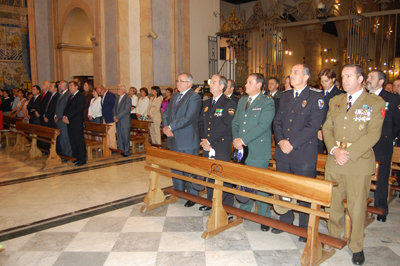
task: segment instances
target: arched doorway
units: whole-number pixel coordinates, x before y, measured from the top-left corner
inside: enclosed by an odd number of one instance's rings
[[[62,26],[61,41],[62,42],[57,45],[61,52],[62,74],[63,79],[70,80],[75,76],[84,76],[93,77],[94,70],[93,63],[93,55],[92,40],[93,32],[89,18],[83,9],[76,7],[69,12]]]

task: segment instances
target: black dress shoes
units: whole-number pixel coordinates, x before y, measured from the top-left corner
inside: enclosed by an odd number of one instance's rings
[[[124,157],[129,157],[131,155],[123,153],[121,155]]]
[[[386,222],[386,215],[378,215],[377,218],[377,220],[382,222]]]
[[[202,211],[206,211],[211,210],[211,207],[209,207],[204,205],[198,208],[200,209],[198,210]]]
[[[283,232],[284,231],[274,228],[272,228],[271,232],[275,234],[279,234]]]
[[[298,240],[300,242],[306,243],[307,242],[307,238],[302,237],[300,236]]]
[[[78,161],[79,162],[75,163],[75,166],[81,166],[86,164],[86,162]]]
[[[352,261],[354,265],[362,265],[365,261],[365,259],[363,251],[359,251],[361,252],[353,253]]]
[[[265,225],[261,224],[260,228],[262,232],[263,231],[265,232],[269,231],[270,227]]]
[[[72,163],[75,164],[79,162],[78,160],[72,160]]]
[[[186,207],[191,207],[195,205],[195,202],[189,200],[183,205]]]

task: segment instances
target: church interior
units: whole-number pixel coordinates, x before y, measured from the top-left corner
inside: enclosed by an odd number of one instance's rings
[[[209,94],[208,80],[217,73],[235,81],[239,87],[245,85],[249,73],[260,73],[267,77],[276,77],[283,83],[294,64],[303,63],[308,65],[311,73],[309,84],[319,88],[318,74],[322,68],[331,68],[340,76],[341,67],[348,63],[359,64],[366,72],[378,69],[385,73],[388,83],[400,78],[400,0],[84,0],[0,0],[0,90],[19,88],[29,92],[34,85],[41,85],[44,81],[77,80],[88,82],[93,89],[100,84],[115,94],[119,84],[137,88],[159,86],[164,96],[167,88],[174,88],[178,74],[184,72],[193,74],[194,85]],[[8,266],[47,265],[116,265],[301,265],[301,257],[306,244],[297,241],[298,236],[288,233],[276,234],[260,231],[260,224],[244,219],[242,223],[208,239],[201,238],[211,211],[199,211],[199,203],[192,208],[184,208],[184,199],[141,213],[150,182],[146,161],[146,149],[151,146],[147,137],[132,143],[132,155],[125,158],[114,152],[106,156],[102,147],[95,146],[86,165],[77,167],[70,163],[48,167],[47,156],[27,157],[32,140],[19,147],[18,136],[0,132],[0,251],[0,265]],[[364,249],[367,259],[364,265],[400,265],[400,200],[398,194],[393,194],[390,203],[390,212],[385,223],[374,220],[366,227]],[[352,252],[345,246],[320,265],[351,265]],[[172,179],[161,175],[158,186],[163,189],[173,186]],[[319,223],[319,232],[328,233],[327,222],[322,218]],[[299,220],[296,212],[295,223]]]

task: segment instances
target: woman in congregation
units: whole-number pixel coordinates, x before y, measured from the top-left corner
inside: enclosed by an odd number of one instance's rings
[[[92,90],[91,86],[88,81],[85,81],[83,84],[83,89],[85,97],[84,115],[84,121],[89,121],[88,116],[88,112],[91,101],[93,97]]]
[[[145,120],[147,115],[147,111],[149,104],[148,92],[147,88],[143,87],[140,90],[140,96],[136,109],[136,113],[137,119],[144,120]]]
[[[163,100],[162,102],[161,109],[161,113],[163,113],[166,109],[168,105],[170,100],[173,93],[173,89],[169,87],[168,89],[167,87],[165,94],[166,92],[166,95]]]
[[[151,89],[151,96],[147,113],[148,118],[151,119],[152,123],[150,125],[150,134],[152,144],[161,145],[161,133],[160,129],[161,121],[161,106],[163,99],[160,87],[158,86],[153,86]]]
[[[288,90],[292,89],[292,87],[290,83],[290,76],[286,76],[284,82],[284,89],[285,91]]]
[[[17,93],[18,96],[20,100],[19,100],[17,105],[16,108],[11,111],[10,116],[14,117],[23,118],[24,118],[23,109],[23,107],[26,101],[26,97],[25,99],[24,94],[22,90],[23,89],[19,89]]]
[[[29,112],[27,108],[27,106],[29,102],[33,97],[33,96],[32,92],[28,92],[26,95],[26,101],[25,101],[23,106],[22,108],[22,112],[24,116],[24,122],[28,123],[29,121]]]
[[[131,113],[130,111],[131,117],[131,119],[137,119],[136,112],[136,108],[138,103],[137,90],[136,88],[132,86],[132,87],[129,88],[129,95],[131,99],[132,104],[131,109]]]
[[[90,104],[88,110],[88,118],[89,122],[100,123],[102,123],[102,111],[101,98],[96,91],[97,90],[93,90],[92,93],[93,97],[90,102]]]

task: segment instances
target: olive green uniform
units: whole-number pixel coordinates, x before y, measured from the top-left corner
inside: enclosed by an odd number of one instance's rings
[[[343,200],[347,197],[347,204],[352,223],[352,229],[349,242],[349,247],[354,254],[363,250],[364,240],[364,227],[366,212],[366,200],[368,196],[370,188],[371,176],[375,171],[375,157],[372,147],[376,144],[380,137],[384,116],[385,102],[378,96],[369,94],[364,91],[347,112],[347,94],[342,94],[335,97],[330,100],[328,113],[326,121],[323,126],[323,134],[328,153],[336,146],[341,147],[349,152],[349,161],[341,166],[336,163],[333,156],[329,154],[327,159],[325,173],[325,179],[337,182],[339,185],[333,188],[332,202],[329,210],[330,216],[328,223],[329,234],[340,239],[343,229],[343,221],[344,211]]]

